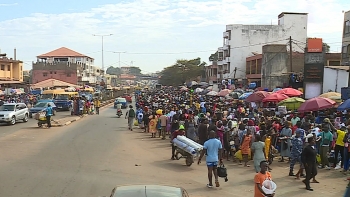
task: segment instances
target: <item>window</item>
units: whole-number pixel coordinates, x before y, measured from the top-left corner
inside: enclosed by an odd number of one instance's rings
[[[20,66],[20,71],[22,71],[22,66]]]
[[[46,77],[47,75],[47,73],[45,71],[43,74],[43,77]]]
[[[348,48],[347,46],[343,46],[342,51],[342,58],[347,58],[347,54]]]
[[[9,65],[7,65],[7,70],[10,71],[11,71],[11,66]]]
[[[344,35],[349,34],[350,34],[350,20],[346,21],[344,23]]]
[[[56,70],[54,73],[55,74],[57,74]]]
[[[51,72],[50,70],[50,74],[53,74],[52,70]]]
[[[1,65],[1,70],[5,71],[5,65]]]
[[[71,73],[67,73],[67,77],[71,77]]]

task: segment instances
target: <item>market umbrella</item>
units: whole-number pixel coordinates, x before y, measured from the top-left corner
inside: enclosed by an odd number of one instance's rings
[[[238,93],[243,94],[244,92],[244,90],[240,89],[236,89],[232,92],[240,92]]]
[[[206,89],[211,91],[213,88],[213,86],[210,86],[206,88]]]
[[[218,94],[218,96],[225,96],[227,95],[232,91],[228,89],[225,89],[221,90]]]
[[[248,93],[244,93],[237,99],[242,100],[244,100],[245,99],[254,92],[246,92]]]
[[[303,94],[302,92],[296,89],[292,88],[286,88],[282,89],[275,92],[278,93],[286,95],[292,97],[299,96]]]
[[[242,94],[238,92],[232,92],[228,94],[230,95],[230,96],[235,99],[238,99]]]
[[[340,111],[342,111],[350,109],[350,99],[347,99],[347,100],[342,103],[342,104],[338,106],[337,110]]]
[[[185,87],[183,87],[179,90],[186,91],[189,89]]]
[[[295,110],[299,108],[301,104],[305,102],[305,100],[301,98],[297,97],[290,97],[292,98],[288,98],[284,100],[283,100],[276,105],[281,106],[286,106],[287,109],[291,110]]]
[[[198,94],[202,95],[205,95],[211,91],[207,89],[206,89],[204,90]]]
[[[207,86],[210,85],[206,82],[201,82],[197,85],[203,86]]]
[[[217,96],[218,94],[219,93],[215,91],[211,91],[209,92],[205,95],[212,96]]]
[[[198,85],[198,83],[194,81],[190,81],[192,82],[188,82],[187,85],[186,83],[187,87],[191,87],[197,85]]]
[[[279,102],[285,99],[290,98],[286,95],[274,92],[263,99],[262,102]]]
[[[337,103],[341,103],[342,101],[341,96],[331,96],[328,98],[336,102]]]
[[[324,109],[327,109],[333,107],[336,103],[336,102],[330,99],[321,97],[317,97],[310,99],[306,101],[298,108],[298,112],[302,112],[317,111]]]
[[[329,98],[334,96],[341,97],[341,94],[336,92],[328,92],[323,94],[322,94],[318,97]]]
[[[258,91],[256,92],[255,92],[248,96],[245,100],[245,101],[250,102],[260,102],[266,97],[271,94],[270,92],[262,91]]]

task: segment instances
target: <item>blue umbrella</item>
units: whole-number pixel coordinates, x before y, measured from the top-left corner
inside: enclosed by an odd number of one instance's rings
[[[337,109],[338,111],[342,111],[350,109],[350,99],[348,99],[345,101],[340,105],[339,106]]]
[[[247,98],[247,97],[253,93],[254,92],[247,92],[243,94],[239,97],[239,100],[243,100]]]
[[[283,88],[276,88],[271,92],[276,92],[282,89]]]

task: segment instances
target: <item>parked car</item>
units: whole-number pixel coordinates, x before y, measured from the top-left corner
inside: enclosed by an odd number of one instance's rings
[[[110,197],[189,197],[188,193],[187,192],[184,188],[178,187],[167,186],[157,185],[132,185],[130,186],[123,186],[117,187],[113,189],[111,194]]]
[[[37,113],[46,109],[49,103],[53,109],[53,115],[55,115],[57,111],[57,106],[52,102],[40,102],[36,104],[36,105],[29,109],[29,117],[32,118],[33,116],[33,114]]]
[[[0,122],[9,124],[10,125],[15,125],[18,120],[22,120],[24,122],[28,122],[29,112],[28,108],[27,108],[26,104],[22,103],[8,103],[1,106],[0,107]]]
[[[116,110],[118,102],[123,105],[122,106],[121,108],[123,109],[127,108],[127,102],[125,98],[120,97],[116,98],[114,103],[114,107]]]

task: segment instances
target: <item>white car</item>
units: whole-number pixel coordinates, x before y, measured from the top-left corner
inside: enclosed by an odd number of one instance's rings
[[[18,120],[22,120],[23,122],[27,122],[29,117],[29,111],[25,103],[8,103],[1,106],[0,107],[0,123],[4,123],[4,122],[10,125],[15,125]]]

